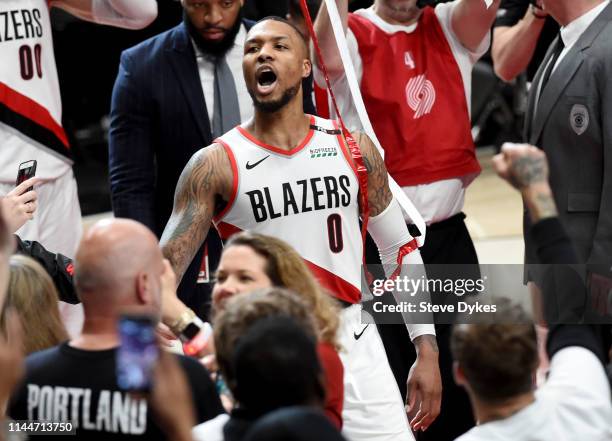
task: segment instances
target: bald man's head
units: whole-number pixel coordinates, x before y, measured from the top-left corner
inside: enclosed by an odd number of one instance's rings
[[[153,233],[140,223],[125,219],[101,220],[90,228],[81,240],[75,260],[75,286],[83,304],[87,315],[117,310],[124,307],[145,307],[158,313],[160,306],[160,277],[163,271],[163,259],[157,240]]]

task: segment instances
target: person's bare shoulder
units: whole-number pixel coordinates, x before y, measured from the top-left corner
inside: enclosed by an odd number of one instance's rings
[[[182,192],[187,197],[193,198],[197,200],[207,199],[211,197],[220,197],[227,202],[231,194],[233,178],[233,174],[230,160],[224,146],[219,143],[214,143],[209,146],[202,148],[195,153],[185,167],[177,185],[177,191],[182,188]]]

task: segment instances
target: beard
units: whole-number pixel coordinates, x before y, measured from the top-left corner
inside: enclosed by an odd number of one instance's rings
[[[253,102],[255,108],[265,113],[274,113],[280,110],[288,104],[298,93],[300,89],[301,85],[301,79],[297,84],[291,87],[287,88],[279,99],[271,101],[262,101],[258,100],[252,90],[248,90]]]
[[[239,31],[242,24],[242,11],[241,9],[233,26],[228,29],[218,26],[207,26],[200,31],[193,25],[185,11],[183,11],[183,21],[190,36],[193,40],[195,44],[202,53],[217,57],[225,55],[234,45],[235,38]],[[210,30],[212,29],[226,31],[225,37],[218,41],[210,41],[203,38],[200,32],[203,31]]]

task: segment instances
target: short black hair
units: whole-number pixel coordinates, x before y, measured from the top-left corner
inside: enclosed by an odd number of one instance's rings
[[[302,34],[299,28],[289,21],[284,18],[278,16],[270,15],[272,16],[267,16],[257,21],[254,26],[260,23],[267,21],[275,21],[283,23],[291,27],[300,38],[300,40],[304,45],[307,55],[308,53],[308,40],[306,36]]]
[[[287,316],[273,316],[257,320],[237,342],[232,359],[235,381],[234,395],[239,403],[253,415],[258,416],[282,407],[297,405],[311,405],[324,402],[325,393],[321,380],[322,370],[316,350],[316,341],[293,319]]]

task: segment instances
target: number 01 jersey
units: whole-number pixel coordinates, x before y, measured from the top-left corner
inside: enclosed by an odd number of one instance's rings
[[[0,129],[6,129],[2,125],[39,145],[62,155],[68,155],[68,141],[61,124],[62,112],[58,76],[53,52],[52,33],[47,0],[0,0],[0,68]],[[11,168],[11,173],[16,173],[16,166]]]
[[[359,221],[358,179],[351,157],[335,122],[311,116],[310,131],[301,144],[289,151],[262,143],[241,127],[236,127],[215,141],[223,145],[231,161],[233,172],[233,185],[232,194],[228,206],[213,220],[222,238],[227,238],[236,232],[246,230],[279,238],[292,245],[304,259],[320,283],[336,297],[350,303],[360,302],[361,267],[363,250]]]

